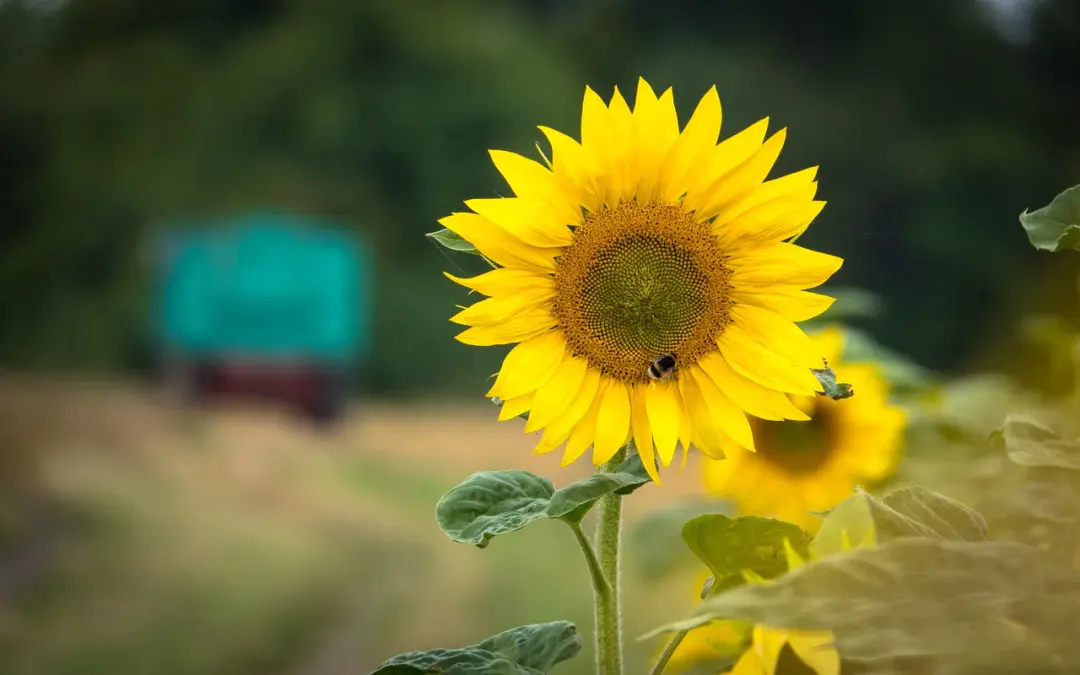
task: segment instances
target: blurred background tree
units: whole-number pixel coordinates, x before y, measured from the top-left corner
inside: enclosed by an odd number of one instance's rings
[[[446,320],[463,297],[438,271],[467,271],[472,261],[449,258],[422,236],[465,199],[506,191],[483,150],[490,147],[532,153],[539,123],[573,132],[585,83],[607,96],[614,85],[631,92],[639,73],[661,88],[673,86],[683,116],[714,82],[725,104],[725,134],[766,115],[792,131],[778,171],[820,164],[821,193],[830,203],[806,241],[848,259],[836,283],[867,288],[884,296],[887,314],[861,322],[885,343],[934,368],[953,371],[999,359],[1018,345],[1012,333],[997,335],[1023,310],[1076,309],[1069,260],[1030,252],[1014,215],[1041,205],[1080,176],[1080,136],[1074,134],[1080,9],[1073,0],[998,2],[921,0],[879,4],[843,0],[815,5],[788,0],[753,3],[535,0],[501,4],[476,0],[218,0],[5,0],[0,5],[0,200],[5,233],[0,255],[0,362],[23,369],[133,371],[154,363],[147,327],[147,247],[158,224],[172,218],[271,206],[338,218],[365,232],[377,248],[375,342],[379,356],[368,381],[375,394],[473,391],[496,366],[496,355],[458,345]]]

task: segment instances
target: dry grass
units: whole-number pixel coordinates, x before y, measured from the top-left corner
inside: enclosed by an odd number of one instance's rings
[[[557,455],[531,456],[533,438],[522,433],[520,420],[497,424],[493,405],[359,403],[340,429],[326,434],[283,412],[233,404],[189,415],[170,407],[147,389],[122,383],[25,380],[0,378],[0,424],[19,448],[27,490],[79,517],[42,589],[33,588],[17,611],[0,612],[0,651],[12,650],[15,672],[47,675],[253,673],[316,675],[363,672],[397,651],[472,643],[511,624],[568,618],[587,628],[590,622],[588,580],[573,544],[559,523],[543,523],[495,543],[487,552],[450,543],[437,529],[432,514],[438,496],[475,470],[518,467],[552,477],[560,485],[588,474],[588,464],[559,469]],[[664,589],[642,587],[631,576],[627,599],[631,636],[671,617],[670,604],[657,601]],[[668,472],[663,490],[647,488],[628,501],[628,518],[698,488],[694,464],[681,473]],[[566,672],[587,672],[587,655]],[[573,590],[552,596],[550,587]]]

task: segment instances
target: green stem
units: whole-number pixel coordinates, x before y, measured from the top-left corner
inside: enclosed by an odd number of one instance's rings
[[[596,505],[597,520],[596,545],[599,569],[607,583],[607,588],[594,586],[595,650],[597,675],[622,675],[622,635],[620,597],[620,546],[621,524],[621,496],[613,492],[601,498]],[[625,459],[626,451],[624,447],[599,471],[611,472]]]
[[[660,675],[689,631],[684,630],[674,634],[669,642],[665,647],[658,660],[650,672],[650,675]]]
[[[568,523],[582,551],[587,563],[591,577],[594,591],[602,591],[606,593],[610,592],[610,586],[605,577],[591,543],[578,523]]]

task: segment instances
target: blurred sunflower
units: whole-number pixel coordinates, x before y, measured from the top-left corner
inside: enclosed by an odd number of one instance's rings
[[[789,673],[814,673],[818,675],[840,675],[840,657],[834,646],[834,634],[830,631],[812,631],[770,627],[762,625],[747,627],[744,622],[718,621],[691,630],[683,639],[670,659],[664,672],[676,673],[698,664],[738,657],[733,668],[723,675],[773,675]],[[845,530],[840,532],[840,537],[817,556],[846,552],[856,548],[868,548],[875,545],[875,535],[870,529],[861,540],[853,543]],[[784,548],[789,571],[807,562],[789,545]],[[744,573],[749,583],[761,583],[766,580],[752,573]],[[698,588],[702,588],[706,576],[699,580]]]
[[[883,479],[892,471],[901,452],[907,417],[903,409],[889,404],[890,386],[877,365],[870,363],[843,363],[842,356],[844,336],[840,328],[832,326],[813,336],[819,351],[843,381],[851,384],[855,395],[851,398],[836,401],[824,396],[792,396],[794,404],[811,415],[812,422],[799,424],[755,420],[752,425],[757,452],[734,448],[723,461],[706,460],[704,471],[706,487],[710,493],[732,499],[742,514],[776,517],[812,530],[820,522],[807,512],[830,508],[850,494],[858,483]]]
[[[591,447],[593,463],[604,464],[633,437],[644,464],[658,482],[653,457],[669,466],[678,445],[686,452],[690,444],[717,459],[729,448],[755,448],[747,413],[771,420],[808,419],[784,394],[813,395],[820,387],[809,368],[820,367],[821,354],[795,322],[810,319],[827,309],[833,299],[805,291],[827,281],[843,260],[794,245],[790,240],[803,232],[825,205],[816,196],[816,167],[766,181],[785,140],[785,129],[766,138],[767,118],[718,144],[722,108],[714,87],[703,98],[681,132],[670,88],[659,97],[640,79],[633,111],[617,89],[607,105],[591,88],[584,92],[580,143],[557,131],[541,126],[554,155],[545,165],[510,152],[491,151],[492,160],[517,196],[465,201],[471,212],[455,213],[438,222],[470,243],[497,268],[474,278],[451,280],[489,297],[464,309],[450,320],[471,327],[456,336],[463,343],[482,346],[518,343],[508,354],[488,395],[504,400],[500,420],[529,412],[526,433],[544,429],[535,453],[547,453],[565,444],[563,465],[575,461]]]

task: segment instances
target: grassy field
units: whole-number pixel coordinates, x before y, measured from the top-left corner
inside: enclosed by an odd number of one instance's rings
[[[566,483],[588,474],[587,464],[559,470],[557,456],[534,457],[520,421],[496,423],[494,407],[481,400],[471,405],[440,402],[406,404],[358,403],[341,428],[325,434],[279,411],[234,407],[185,413],[160,402],[151,392],[123,384],[26,381],[8,378],[0,382],[0,423],[8,449],[5,493],[48,507],[37,527],[20,529],[12,516],[0,567],[0,599],[6,587],[12,601],[0,605],[0,658],[12,675],[200,675],[365,673],[387,657],[406,650],[469,644],[513,625],[566,618],[587,633],[592,625],[588,576],[568,530],[557,522],[544,522],[499,540],[483,551],[450,542],[437,528],[432,514],[438,497],[475,470],[521,467]],[[665,598],[690,596],[686,589],[646,582],[631,565],[626,570],[626,614],[631,638],[678,614],[685,606]],[[697,466],[692,462],[684,472],[638,492],[627,506],[628,521],[698,491]],[[631,644],[628,662],[641,663],[656,645]],[[562,672],[589,672],[589,649]]]

